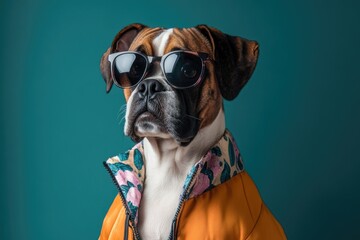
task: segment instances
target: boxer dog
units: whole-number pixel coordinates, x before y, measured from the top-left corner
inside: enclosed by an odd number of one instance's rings
[[[124,177],[115,176],[114,165],[123,166],[121,157],[110,158],[107,162],[109,170],[114,172],[113,177],[119,189],[122,205],[112,206],[104,222],[102,233],[99,239],[114,239],[118,230],[112,227],[122,221],[125,226],[124,235],[127,239],[129,219],[134,239],[162,239],[175,238],[176,221],[173,216],[178,216],[182,202],[179,197],[184,190],[184,182],[194,166],[225,133],[225,123],[223,99],[233,100],[250,78],[256,66],[259,50],[257,42],[225,34],[214,28],[202,24],[192,28],[152,28],[139,24],[131,24],[120,31],[115,37],[111,45],[103,55],[100,65],[102,74],[106,84],[106,91],[109,92],[114,84],[123,89],[127,104],[126,109],[124,133],[136,142],[141,144],[143,163],[136,163],[138,157],[133,152],[136,167],[142,170],[135,174],[143,178],[143,183],[131,184],[125,179],[126,188],[119,187],[124,181]],[[127,204],[128,195],[137,196],[128,189],[141,193],[141,202]],[[110,220],[112,215],[123,214],[125,219]],[[117,213],[113,213],[115,208],[124,209]],[[105,224],[113,226],[108,229]],[[138,184],[139,188],[131,188]],[[134,209],[135,215],[131,214]]]

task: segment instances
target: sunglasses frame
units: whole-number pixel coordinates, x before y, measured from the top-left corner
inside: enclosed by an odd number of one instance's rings
[[[206,67],[205,63],[209,61],[214,61],[210,58],[208,53],[183,50],[175,50],[177,51],[172,51],[162,56],[148,56],[140,52],[134,51],[127,51],[117,52],[109,54],[108,59],[110,63],[111,71],[111,76],[113,81],[115,85],[123,89],[127,89],[135,87],[141,82],[145,79],[145,77],[148,72],[149,67],[152,62],[160,60],[160,65],[162,72],[165,77],[166,82],[172,87],[176,89],[185,89],[193,87],[199,84],[203,79],[205,71],[205,67]],[[200,58],[202,64],[201,68],[201,72],[196,82],[190,86],[184,87],[179,87],[174,85],[168,80],[164,70],[164,63],[167,57],[171,55],[178,53],[186,53],[194,55]],[[114,68],[114,60],[119,56],[125,54],[130,54],[128,53],[136,54],[142,56],[146,61],[146,65],[145,70],[142,76],[139,81],[135,84],[131,86],[124,87],[119,84],[115,79]]]

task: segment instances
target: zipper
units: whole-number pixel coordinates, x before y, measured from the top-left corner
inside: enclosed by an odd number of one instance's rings
[[[129,218],[130,214],[127,210],[126,212],[125,226],[124,229],[124,240],[128,240],[128,234],[129,222]]]
[[[102,163],[110,175],[113,181],[113,182],[117,188],[120,196],[120,198],[125,208],[126,214],[125,226],[124,233],[124,240],[128,240],[128,232],[129,222],[131,223],[130,227],[132,228],[136,240],[141,240],[140,235],[135,225],[134,219],[132,217],[130,213],[130,211],[126,203],[126,200],[116,179],[108,165],[105,160],[105,162]]]
[[[192,175],[188,185],[184,192],[184,193],[181,198],[175,214],[175,215],[173,219],[170,235],[168,239],[169,240],[175,240],[176,234],[175,235],[176,227],[176,222],[184,201],[185,201],[185,197],[187,192],[188,191],[190,186],[191,186],[195,176],[198,170],[199,166],[200,165],[197,165]]]

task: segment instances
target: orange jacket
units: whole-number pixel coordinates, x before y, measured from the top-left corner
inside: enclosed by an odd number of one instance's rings
[[[237,239],[245,240],[262,239],[286,239],[283,229],[270,212],[263,202],[255,185],[248,174],[244,171],[241,157],[234,140],[227,130],[221,140],[197,163],[189,173],[184,184],[184,190],[180,198],[180,203],[173,221],[169,239],[183,239],[187,240],[212,239],[220,240]],[[109,171],[119,191],[104,220],[99,240],[140,239],[137,227],[137,210],[140,203],[145,171],[143,164],[143,151],[141,142],[131,150],[125,153],[107,160],[104,164]]]

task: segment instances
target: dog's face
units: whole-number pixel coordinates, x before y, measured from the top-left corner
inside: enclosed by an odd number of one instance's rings
[[[124,93],[127,104],[124,133],[137,142],[145,137],[171,138],[177,141],[180,145],[185,146],[190,143],[200,130],[213,122],[222,107],[222,97],[229,100],[234,99],[250,77],[256,65],[258,53],[258,46],[256,42],[224,34],[213,28],[203,25],[192,28],[181,29],[177,28],[170,29],[150,28],[140,24],[132,24],[121,30],[116,36],[111,46],[104,54],[101,60],[101,71],[107,85],[107,92],[109,92],[116,77],[113,70],[116,66],[108,61],[109,54],[127,51],[138,52],[145,56],[162,56],[175,51],[183,50],[195,53],[207,53],[208,59],[204,63],[202,70],[191,66],[191,59],[184,62],[182,66],[176,67],[176,76],[184,75],[188,77],[199,75],[199,70],[203,73],[195,85],[187,88],[177,88],[165,75],[160,64],[160,60],[150,62],[146,72],[140,71],[140,75],[145,74],[135,86],[124,89]]]

